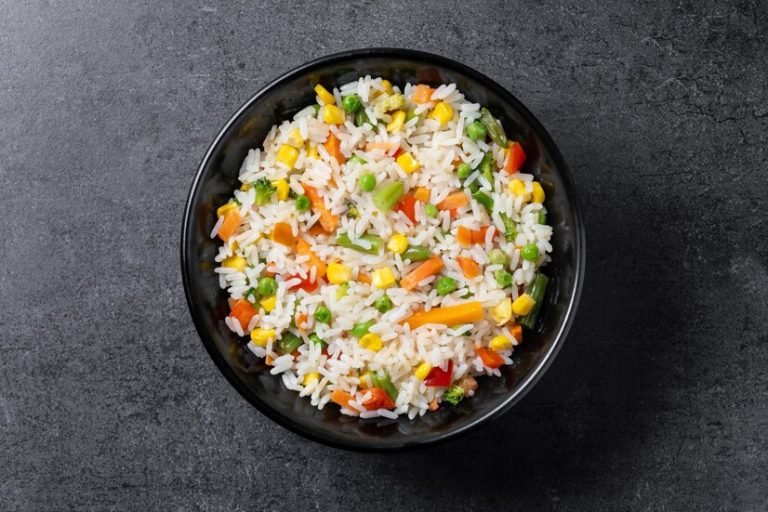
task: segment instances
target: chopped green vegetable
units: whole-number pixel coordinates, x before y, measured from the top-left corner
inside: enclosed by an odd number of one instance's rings
[[[297,349],[304,343],[302,338],[289,331],[288,331],[283,334],[282,338],[278,341],[276,347],[278,352],[282,354],[289,354],[293,352]]]
[[[259,178],[253,185],[255,193],[255,204],[261,206],[269,202],[276,190],[276,189],[267,178]]]
[[[481,121],[475,121],[468,125],[466,129],[467,135],[472,141],[476,142],[479,140],[484,140],[487,135],[487,130],[485,126]]]
[[[342,100],[342,106],[345,112],[349,114],[353,114],[362,108],[362,102],[360,97],[356,93],[351,95],[345,96]]]
[[[393,401],[397,399],[399,393],[396,387],[395,387],[387,373],[383,370],[377,370],[371,374],[371,379],[374,386],[383,389],[387,394]]]
[[[523,326],[529,329],[533,329],[536,323],[544,298],[549,279],[544,274],[538,273],[531,284],[526,291],[536,302],[530,312],[519,320],[519,323]]]
[[[407,122],[414,118],[419,117],[415,114],[415,110],[411,110],[406,113],[405,123],[406,122]]]
[[[373,125],[372,124],[364,109],[359,109],[355,114],[354,122],[357,127],[361,127],[365,124]]]
[[[304,212],[310,209],[311,204],[309,199],[306,195],[302,194],[297,196],[295,201],[296,209],[300,212]]]
[[[250,287],[246,292],[243,297],[252,301],[250,302],[255,302],[259,299],[259,295],[256,287]]]
[[[521,250],[521,257],[525,260],[530,261],[534,261],[538,259],[539,255],[539,250],[536,244],[531,243],[525,245]]]
[[[437,217],[437,216],[439,212],[438,208],[433,204],[426,204],[424,208],[424,212],[428,217],[433,218]]]
[[[539,211],[538,218],[538,223],[541,224],[546,224],[547,222],[547,213],[546,209],[543,209]]]
[[[472,169],[470,165],[465,162],[463,162],[457,165],[456,170],[458,177],[463,180],[469,177],[472,173]]]
[[[504,269],[499,269],[494,272],[494,277],[498,284],[503,288],[507,288],[513,284],[513,275],[508,271]]]
[[[494,187],[493,166],[493,157],[490,152],[487,153],[485,153],[482,159],[477,168],[477,169],[481,174],[488,182],[492,191]]]
[[[323,348],[327,347],[328,344],[315,333],[313,333],[308,336],[309,341],[316,345],[320,345],[322,349]]]
[[[379,236],[366,234],[362,235],[359,239],[370,243],[370,248],[364,247],[349,239],[347,233],[338,233],[336,237],[336,243],[340,246],[368,254],[374,255],[379,254],[383,245],[383,241]]]
[[[374,308],[381,313],[384,313],[392,309],[393,305],[392,301],[387,295],[383,295],[383,296],[376,299],[373,304]]]
[[[358,217],[359,216],[359,212],[356,205],[351,202],[347,204],[347,211],[346,213],[348,217],[353,219]]]
[[[367,161],[357,155],[354,155],[348,159],[346,163],[356,163],[362,165],[367,163]]]
[[[326,324],[330,324],[332,316],[331,312],[326,306],[321,304],[316,309],[313,315],[316,321]]]
[[[357,323],[355,324],[350,332],[352,336],[356,338],[360,338],[369,332],[370,327],[375,324],[375,320],[369,320],[369,321]]]
[[[314,115],[316,116],[318,115],[321,108],[322,107],[318,104],[316,104],[312,106],[314,110]]]
[[[363,173],[359,178],[359,185],[362,191],[367,192],[374,190],[376,183],[376,178],[374,174],[370,173]]]
[[[349,283],[341,283],[343,284],[339,284],[336,293],[336,299],[338,300],[346,296],[348,292],[349,287]]]
[[[431,251],[427,248],[422,246],[409,246],[403,254],[402,257],[403,260],[409,260],[413,262],[422,261],[429,259],[432,255]]]
[[[500,216],[505,227],[505,234],[504,234],[506,242],[514,242],[517,236],[517,228],[516,224],[509,215],[501,211]]]
[[[473,198],[486,209],[489,213],[493,211],[494,202],[493,198],[486,193],[480,190],[479,190],[472,194]]]
[[[261,277],[258,282],[258,291],[261,297],[268,297],[274,295],[277,289],[277,284],[274,278],[270,277]]]
[[[450,277],[446,276],[442,276],[437,279],[435,284],[435,288],[437,295],[441,296],[446,295],[456,290],[458,286],[456,280]]]
[[[390,211],[400,199],[403,194],[404,188],[404,184],[401,182],[390,182],[379,187],[374,194],[373,199],[374,204],[380,211],[385,212]]]
[[[507,265],[509,261],[508,257],[501,249],[495,248],[490,251],[489,255],[489,259],[492,264],[496,264]]]
[[[480,111],[481,113],[480,122],[484,125],[487,130],[488,134],[495,143],[504,148],[508,147],[508,141],[506,135],[500,122],[492,115],[488,109],[483,107]]]
[[[453,384],[446,390],[442,397],[443,401],[444,401],[454,406],[458,405],[459,401],[460,403],[464,397],[465,392],[463,388],[455,384]]]

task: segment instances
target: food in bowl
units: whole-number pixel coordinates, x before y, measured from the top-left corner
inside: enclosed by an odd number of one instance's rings
[[[333,401],[344,414],[363,417],[415,417],[445,406],[455,406],[478,389],[477,376],[500,376],[500,366],[512,364],[511,353],[538,318],[549,279],[539,270],[550,260],[552,228],[546,223],[545,192],[531,174],[520,172],[526,156],[520,143],[508,139],[500,123],[484,106],[468,101],[454,85],[405,84],[402,89],[381,78],[367,76],[329,91],[318,83],[316,101],[270,131],[260,149],[250,149],[238,176],[243,185],[215,212],[218,218],[210,235],[223,241],[216,257],[220,286],[228,292],[231,311],[224,321],[289,389],[309,398],[319,409]]]

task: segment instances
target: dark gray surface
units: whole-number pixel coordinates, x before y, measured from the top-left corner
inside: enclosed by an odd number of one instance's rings
[[[555,509],[560,510],[766,510],[768,506],[768,256],[767,231],[768,23],[766,2],[663,2],[588,2],[488,5],[444,1],[413,7],[403,2],[356,2],[347,10],[328,4],[229,2],[102,2],[4,2],[0,19],[0,193],[5,220],[0,247],[0,510],[122,509],[341,510]],[[573,171],[587,219],[588,271],[580,311],[568,342],[543,380],[512,412],[466,438],[428,451],[388,456],[347,453],[313,444],[267,421],[232,390],[202,349],[184,303],[177,258],[183,202],[197,164],[219,127],[253,92],[277,75],[314,57],[348,48],[376,45],[413,47],[451,56],[490,75],[517,95],[549,129]]]

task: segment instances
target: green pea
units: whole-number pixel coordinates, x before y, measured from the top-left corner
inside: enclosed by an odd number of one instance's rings
[[[360,338],[369,332],[370,327],[375,323],[375,320],[371,320],[355,324],[350,332],[352,336],[356,338]]]
[[[356,163],[362,165],[367,163],[366,160],[365,160],[357,155],[354,155],[348,159],[346,163]]]
[[[534,261],[538,259],[539,255],[539,250],[536,244],[526,244],[521,250],[521,254],[522,258],[528,261]]]
[[[362,191],[368,192],[372,191],[376,186],[376,180],[375,176],[371,173],[363,173],[359,178],[359,184]]]
[[[324,349],[327,345],[328,344],[315,333],[313,333],[308,336],[309,341],[314,344],[319,345]]]
[[[487,135],[487,130],[485,126],[479,121],[475,121],[466,127],[467,136],[473,141],[476,142],[479,140],[484,140]]]
[[[513,275],[508,271],[504,269],[501,269],[494,272],[494,277],[497,282],[502,288],[506,288],[512,285],[513,281]]]
[[[263,297],[269,297],[275,294],[277,288],[277,284],[274,278],[270,277],[261,277],[258,282],[258,293]]]
[[[306,195],[302,194],[296,197],[295,204],[296,208],[299,212],[303,212],[307,211],[310,207],[310,200]]]
[[[384,313],[392,309],[393,305],[392,301],[387,295],[383,295],[374,301],[373,307],[381,313]]]
[[[456,171],[459,178],[463,180],[469,177],[472,173],[472,169],[470,165],[464,162],[462,162],[456,167]]]
[[[437,217],[437,216],[439,212],[437,207],[433,204],[427,204],[424,208],[424,212],[428,217],[433,218]]]
[[[445,276],[443,276],[437,279],[435,287],[437,294],[441,296],[449,294],[457,289],[457,283],[455,279]]]
[[[507,265],[509,260],[507,256],[501,249],[495,248],[490,251],[489,256],[490,261],[492,264],[496,264]]]
[[[346,96],[342,99],[342,105],[345,112],[349,114],[353,114],[362,108],[362,102],[360,97],[355,94],[350,95]]]
[[[319,305],[315,311],[314,316],[315,320],[321,323],[330,324],[332,316],[331,312],[325,305]]]

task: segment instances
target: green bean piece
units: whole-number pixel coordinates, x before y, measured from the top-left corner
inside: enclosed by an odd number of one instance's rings
[[[255,303],[259,299],[259,295],[256,287],[250,287],[246,292],[243,297]]]
[[[387,373],[383,370],[377,370],[371,374],[371,379],[374,386],[383,389],[394,402],[397,398],[399,393],[396,387],[395,387]]]
[[[357,155],[354,155],[348,159],[346,163],[356,163],[362,165],[367,163],[367,161]]]
[[[471,195],[479,204],[481,204],[489,213],[493,211],[494,202],[493,198],[486,193],[480,190],[479,190]]]
[[[480,122],[484,125],[487,130],[488,134],[495,143],[504,148],[508,147],[508,140],[501,124],[490,112],[488,109],[483,107],[480,111],[481,113]]]
[[[539,211],[538,218],[538,223],[543,225],[547,223],[547,210],[543,209]]]
[[[288,354],[292,353],[297,349],[304,343],[302,338],[289,331],[284,333],[281,339],[277,343],[277,351],[282,354]]]
[[[370,243],[370,248],[364,247],[352,241],[346,233],[338,233],[336,239],[336,243],[342,247],[352,249],[362,253],[374,255],[379,254],[383,245],[383,241],[379,236],[373,235],[365,234],[360,237],[360,240],[364,240]]]
[[[390,211],[400,199],[404,191],[404,184],[401,182],[390,182],[379,187],[374,194],[373,199],[374,204],[380,211],[385,212]]]
[[[514,242],[517,236],[517,227],[515,223],[510,216],[503,212],[501,212],[500,215],[503,223],[505,227],[505,231],[504,235],[507,242]]]
[[[323,348],[327,347],[328,344],[315,333],[311,333],[308,338],[310,342],[316,345],[320,345],[322,349]]]
[[[352,336],[359,339],[369,332],[370,327],[375,324],[375,320],[369,320],[369,321],[357,323],[355,324],[350,332]]]
[[[403,254],[402,257],[403,260],[409,260],[413,262],[422,261],[429,259],[432,255],[431,251],[427,248],[422,246],[409,246]]]
[[[357,127],[361,127],[365,124],[368,124],[372,126],[372,124],[364,109],[359,109],[355,114],[354,123]]]
[[[535,277],[529,289],[526,292],[536,301],[530,312],[519,320],[520,324],[528,329],[533,329],[535,325],[543,303],[546,290],[548,283],[548,277],[541,273],[538,273]]]
[[[493,157],[490,152],[485,153],[477,169],[488,182],[492,190],[494,189],[493,164]]]

